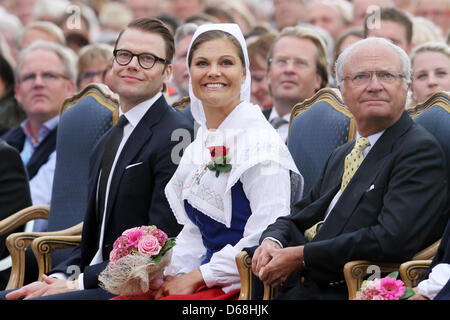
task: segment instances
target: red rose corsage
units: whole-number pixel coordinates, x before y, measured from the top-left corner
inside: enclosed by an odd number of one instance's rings
[[[218,177],[221,171],[222,172],[228,172],[232,169],[232,165],[229,163],[231,159],[227,154],[228,149],[224,146],[220,146],[212,146],[207,148],[209,149],[211,156],[211,161],[207,164],[207,168],[212,171],[215,171],[215,176]]]

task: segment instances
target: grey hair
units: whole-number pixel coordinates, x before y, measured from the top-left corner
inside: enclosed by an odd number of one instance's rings
[[[71,80],[75,82],[76,81],[77,73],[76,65],[77,61],[77,55],[69,48],[57,43],[48,41],[39,40],[39,41],[34,42],[29,46],[23,50],[21,52],[18,59],[16,69],[16,80],[18,80],[19,76],[22,66],[23,61],[27,55],[32,52],[40,49],[48,51],[53,52],[61,59],[63,66],[63,73]]]
[[[349,57],[353,52],[355,50],[359,47],[366,44],[372,44],[378,46],[383,45],[391,47],[398,55],[401,61],[402,65],[402,73],[404,76],[403,80],[405,91],[408,87],[409,82],[410,84],[412,71],[410,59],[404,50],[399,47],[388,40],[384,38],[374,37],[368,37],[368,38],[360,40],[354,43],[345,49],[339,56],[337,60],[335,65],[336,75],[336,82],[340,87],[342,91],[344,87],[343,85],[344,77],[344,67]]]
[[[194,23],[186,23],[181,25],[176,29],[176,31],[174,37],[175,46],[177,45],[179,41],[190,35],[194,35],[194,34],[198,27],[198,25]]]

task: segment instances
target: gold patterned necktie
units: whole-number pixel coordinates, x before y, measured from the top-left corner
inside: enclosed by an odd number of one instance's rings
[[[356,171],[359,167],[364,159],[363,150],[370,145],[368,138],[364,137],[360,137],[356,142],[354,147],[350,153],[346,156],[345,160],[345,164],[344,173],[342,179],[341,188],[340,190],[342,195],[342,193],[353,176]]]

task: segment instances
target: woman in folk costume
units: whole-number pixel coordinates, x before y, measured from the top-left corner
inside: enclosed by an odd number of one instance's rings
[[[302,194],[303,181],[287,148],[277,133],[264,117],[259,107],[250,103],[250,79],[249,62],[244,38],[237,24],[207,24],[199,27],[192,39],[187,59],[190,76],[189,90],[193,117],[200,125],[196,138],[186,149],[177,170],[165,189],[169,203],[178,222],[184,226],[177,238],[170,264],[165,271],[165,281],[153,297],[157,299],[235,299],[239,296],[240,280],[234,257],[244,248],[257,245],[262,232],[280,216],[290,214],[291,192],[291,174],[296,182],[295,192],[297,197]]]

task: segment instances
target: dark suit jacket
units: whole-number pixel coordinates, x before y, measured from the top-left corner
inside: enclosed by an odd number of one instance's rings
[[[347,293],[344,285],[340,286],[328,286],[343,280],[343,267],[346,262],[358,259],[397,262],[409,260],[416,253],[441,237],[449,215],[447,170],[445,157],[436,139],[422,127],[415,124],[405,112],[398,122],[386,130],[373,147],[350,182],[314,239],[307,244],[303,236],[304,231],[323,219],[329,204],[340,188],[345,156],[351,151],[355,142],[350,142],[336,149],[330,156],[321,175],[309,194],[293,207],[291,215],[280,218],[264,232],[261,238],[273,237],[281,241],[284,246],[304,245],[304,257],[306,265],[303,275],[305,280],[301,285],[297,278],[292,282],[297,288],[280,288],[280,295],[285,294],[284,298],[346,298]]]
[[[33,153],[26,167],[28,174],[29,179],[31,180],[39,170],[41,166],[47,162],[49,157],[54,150],[55,152],[56,146],[57,126],[51,131],[50,131],[43,141],[39,145]],[[23,150],[24,145],[26,136],[21,126],[18,126],[8,131],[2,138],[9,144],[15,148],[20,152]]]
[[[84,221],[81,244],[76,248],[68,259],[57,266],[51,272],[67,272],[67,266],[78,265],[84,274],[84,285],[86,289],[98,287],[98,275],[106,266],[115,240],[127,229],[144,225],[155,225],[163,230],[170,236],[176,236],[182,228],[177,223],[165,197],[164,188],[176,169],[177,163],[172,162],[172,153],[179,141],[172,141],[171,136],[173,131],[180,128],[185,128],[192,135],[192,123],[179,111],[169,106],[163,96],[152,105],[132,133],[125,145],[117,162],[110,187],[105,223],[104,239],[102,250],[104,262],[93,266],[89,266],[98,248],[98,234],[99,226],[96,216],[96,191],[105,141],[109,132],[104,135],[94,149],[91,161],[91,172],[88,185],[89,195],[87,212]]]
[[[0,220],[4,219],[16,212],[31,205],[31,199],[27,175],[23,163],[17,150],[10,146],[0,139]],[[0,259],[10,255],[5,245],[6,237],[11,233],[0,235]],[[9,276],[9,271],[0,273],[0,289],[5,287]]]

